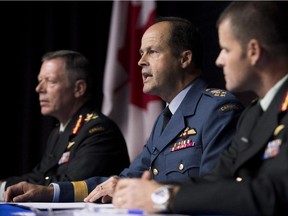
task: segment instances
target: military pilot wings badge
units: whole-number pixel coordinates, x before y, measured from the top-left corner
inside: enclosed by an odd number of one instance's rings
[[[170,152],[172,152],[186,148],[195,146],[195,142],[190,139],[186,139],[191,135],[195,135],[197,133],[195,129],[193,128],[186,127],[186,128],[181,134],[180,132],[179,138],[182,138],[182,140],[178,142],[175,142],[173,146],[170,150]]]

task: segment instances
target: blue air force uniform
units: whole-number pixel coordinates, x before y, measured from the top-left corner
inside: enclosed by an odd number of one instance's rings
[[[215,165],[218,160],[219,155],[231,142],[232,137],[235,131],[237,120],[243,109],[243,107],[236,97],[225,90],[208,88],[205,82],[200,78],[195,80],[176,111],[173,115],[162,133],[163,114],[160,114],[155,123],[149,139],[142,151],[129,167],[125,169],[120,173],[120,177],[140,177],[145,170],[150,170],[154,180],[161,182],[183,182],[194,176],[200,176],[211,170]],[[86,180],[83,187],[83,182],[73,183],[59,183],[60,189],[60,197],[59,201],[80,201],[100,183],[106,180],[108,177],[93,177]]]

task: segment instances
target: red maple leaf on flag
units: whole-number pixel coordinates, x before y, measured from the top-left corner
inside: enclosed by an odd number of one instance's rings
[[[151,1],[114,1],[111,22],[108,50],[104,76],[102,112],[115,121],[119,126],[126,140],[130,159],[132,160],[140,153],[150,134],[155,121],[157,117],[163,109],[163,102],[158,96],[143,94],[143,84],[141,68],[138,64],[140,57],[139,51],[142,36],[146,29],[153,23],[156,13],[155,2]]]
[[[147,22],[144,26],[140,26],[140,29],[137,25],[137,22],[140,18],[140,12],[142,8],[142,4],[133,4],[129,1],[129,7],[127,16],[127,20],[128,20],[125,38],[126,38],[124,46],[119,50],[118,55],[118,59],[119,61],[125,69],[126,72],[129,73],[129,80],[125,81],[130,83],[131,87],[131,93],[130,102],[141,108],[146,109],[148,103],[153,100],[159,100],[159,97],[157,96],[145,94],[143,92],[143,84],[141,72],[141,67],[137,64],[140,57],[139,50],[141,43],[141,38],[144,33],[148,27],[152,24],[154,19],[156,15],[156,10],[152,11]]]

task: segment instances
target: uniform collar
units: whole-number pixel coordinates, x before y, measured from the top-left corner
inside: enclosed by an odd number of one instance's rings
[[[261,108],[264,110],[262,111],[266,111],[271,103],[276,94],[284,83],[288,78],[288,74],[285,76],[274,85],[267,93],[261,100],[260,98],[260,102]]]
[[[167,106],[169,106],[169,108],[172,114],[174,114],[178,108],[185,97],[187,93],[190,89],[192,87],[193,83],[190,84],[184,88],[181,92],[177,94],[170,103],[169,105],[167,102]]]

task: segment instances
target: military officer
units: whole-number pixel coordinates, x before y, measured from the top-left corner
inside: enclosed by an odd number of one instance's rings
[[[288,6],[287,2],[269,1],[264,2],[256,1],[232,1],[219,17],[217,24],[221,51],[216,61],[217,65],[223,68],[227,89],[231,91],[240,92],[249,90],[255,93],[259,98],[251,103],[241,115],[234,138],[231,144],[221,155],[219,162],[209,174],[201,177],[194,177],[189,181],[180,185],[165,185],[149,180],[149,173],[145,172],[141,179],[121,179],[118,183],[113,198],[113,202],[117,207],[128,208],[140,208],[151,213],[165,210],[175,214],[202,215],[234,215],[265,216],[288,215],[288,88],[288,31],[286,22],[288,14],[287,10]]]
[[[124,168],[129,166],[129,157],[125,141],[120,130],[114,122],[93,108],[91,101],[90,71],[88,69],[88,60],[80,53],[68,50],[58,50],[60,51],[50,52],[43,56],[43,61],[38,78],[39,82],[36,88],[39,98],[41,109],[41,113],[46,116],[54,116],[59,122],[56,127],[51,133],[48,139],[45,151],[41,160],[35,168],[29,172],[22,175],[8,177],[1,180],[1,189],[2,193],[9,186],[21,181],[25,181],[42,185],[48,185],[52,182],[59,181],[76,181],[98,175],[108,176],[119,173]]]
[[[77,201],[85,199],[86,202],[93,202],[102,197],[101,201],[105,203],[110,201],[119,178],[134,177],[140,177],[145,170],[150,170],[154,179],[161,182],[167,182],[171,181],[182,182],[193,176],[203,175],[212,169],[218,160],[219,154],[230,144],[238,118],[243,108],[240,102],[230,93],[222,89],[209,88],[207,84],[201,77],[201,44],[199,32],[188,20],[175,17],[166,17],[159,20],[144,33],[140,50],[141,57],[138,63],[142,68],[143,86],[144,93],[160,96],[166,103],[172,115],[165,128],[163,129],[164,114],[160,114],[156,121],[149,139],[141,152],[128,168],[124,169],[119,176],[105,177],[96,176],[80,182],[58,182],[59,187],[41,187],[29,184],[21,184],[9,189],[13,191],[20,189],[17,193],[25,193],[20,197],[10,197],[13,193],[8,193],[7,200],[22,201],[28,200],[41,201],[52,201],[52,194],[60,194],[53,201]],[[34,192],[40,189],[41,193]]]

